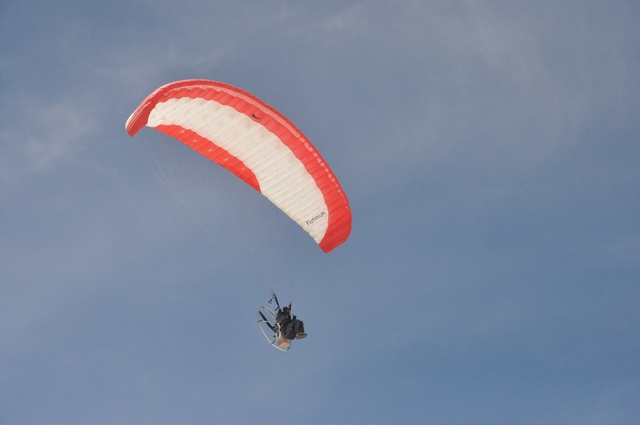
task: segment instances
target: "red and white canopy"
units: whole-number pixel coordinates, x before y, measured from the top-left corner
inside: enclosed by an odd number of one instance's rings
[[[162,86],[147,97],[126,121],[126,130],[133,137],[145,124],[173,137],[204,156],[229,170],[265,196],[313,237],[323,251],[328,252],[340,245],[350,236],[352,218],[348,200],[337,179],[318,151],[296,127],[284,116],[253,95],[227,84],[205,80],[184,80]]]

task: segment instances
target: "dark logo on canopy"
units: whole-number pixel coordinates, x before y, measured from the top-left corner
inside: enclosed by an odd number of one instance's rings
[[[322,212],[314,216],[310,219],[305,221],[305,222],[307,225],[311,225],[315,223],[318,220],[323,217],[327,214],[325,211],[322,211]]]

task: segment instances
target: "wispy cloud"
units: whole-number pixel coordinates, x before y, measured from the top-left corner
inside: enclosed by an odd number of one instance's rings
[[[12,102],[16,109],[12,115],[18,118],[9,124],[9,128],[4,128],[0,134],[2,142],[2,180],[9,181],[31,174],[44,172],[62,162],[72,160],[75,154],[82,151],[87,145],[87,139],[96,125],[97,121],[83,105],[65,101],[47,105],[43,105],[32,99],[32,100]]]

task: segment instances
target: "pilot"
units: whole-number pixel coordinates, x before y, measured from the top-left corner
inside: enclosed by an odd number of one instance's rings
[[[276,322],[279,324],[281,333],[284,337],[291,340],[294,339],[304,339],[307,335],[304,331],[304,325],[302,321],[298,320],[296,316],[291,317],[291,310],[290,306],[286,306],[280,310],[279,308],[276,318]]]

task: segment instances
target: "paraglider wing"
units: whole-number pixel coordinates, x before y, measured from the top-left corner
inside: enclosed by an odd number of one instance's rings
[[[297,128],[283,115],[253,95],[227,84],[206,80],[187,80],[171,83],[161,87],[147,97],[126,121],[126,130],[133,137],[144,125],[152,127],[175,138],[197,152],[230,171],[260,192],[311,235],[324,252],[329,252],[344,242],[350,234],[352,217],[348,201],[337,179],[317,150]]]

